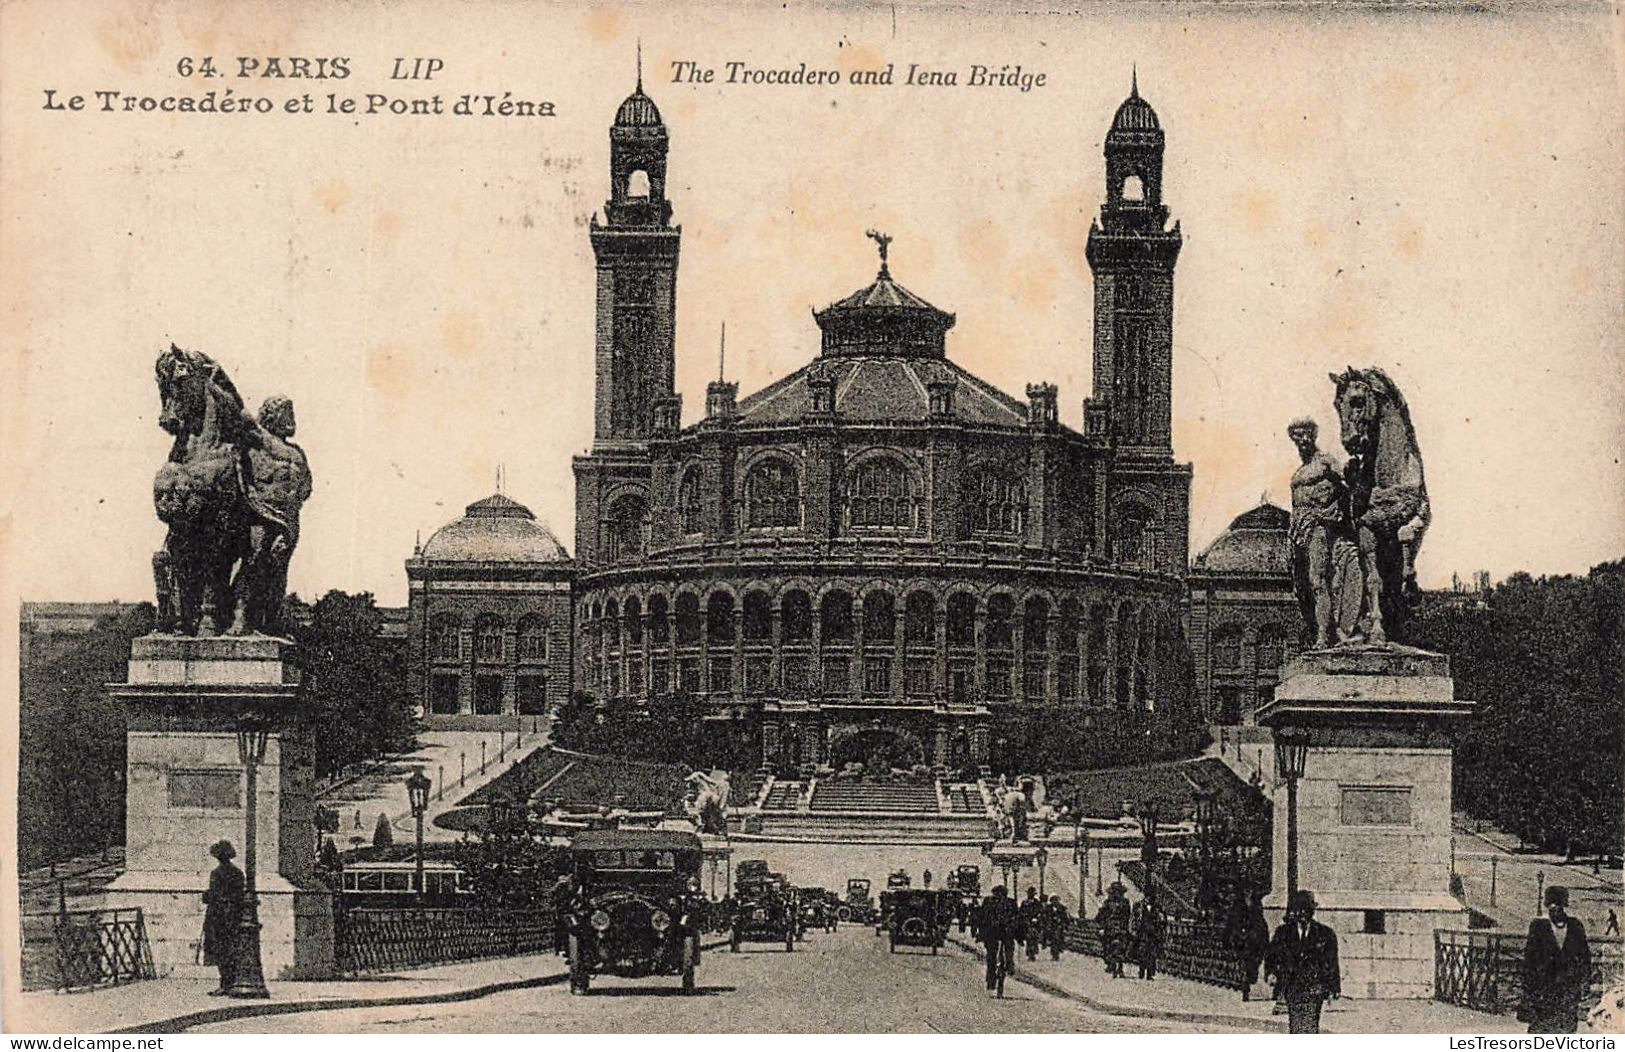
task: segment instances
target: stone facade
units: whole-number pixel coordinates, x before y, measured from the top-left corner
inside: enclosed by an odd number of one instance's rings
[[[1236,518],[1220,536],[1193,560],[1189,574],[1189,635],[1196,671],[1197,691],[1207,722],[1228,727],[1253,724],[1256,709],[1271,697],[1282,664],[1302,649],[1303,617],[1293,589],[1287,528],[1289,512],[1263,501],[1257,507]]]
[[[449,728],[511,723],[518,716],[542,714],[567,699],[571,681],[571,589],[574,567],[557,539],[523,506],[498,493],[468,506],[464,517],[438,530],[406,563],[409,588],[407,626],[408,687],[415,706],[432,727]]]
[[[1077,719],[1157,706],[1157,667],[1181,641],[1180,618],[1188,551],[1189,465],[1174,462],[1170,433],[1173,268],[1182,238],[1161,200],[1162,129],[1137,90],[1120,106],[1106,140],[1106,202],[1089,235],[1088,259],[1095,275],[1094,397],[1085,402],[1082,432],[1059,424],[1055,386],[1034,382],[1021,400],[987,384],[949,360],[947,335],[956,320],[892,279],[885,236],[876,280],[815,314],[821,353],[807,366],[745,398],[723,379],[709,385],[703,419],[684,427],[672,380],[678,230],[665,191],[667,137],[657,109],[641,88],[622,105],[611,133],[610,200],[589,231],[598,267],[597,401],[593,450],[576,459],[575,682],[593,697],[640,701],[681,693],[707,698],[719,717],[760,718],[763,761],[783,769],[832,762],[888,736],[894,758],[956,768],[986,758],[990,718],[1015,707],[1068,706]]]

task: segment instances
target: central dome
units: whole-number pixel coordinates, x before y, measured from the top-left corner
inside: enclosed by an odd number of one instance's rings
[[[945,332],[955,324],[955,315],[940,310],[894,281],[884,263],[875,281],[867,286],[815,313],[815,319],[823,333],[822,356],[880,356],[944,357]]]
[[[617,112],[615,126],[623,128],[662,128],[663,124],[661,116],[653,100],[642,92],[641,87],[624,100]]]
[[[464,516],[437,530],[422,548],[421,557],[428,560],[475,562],[524,562],[531,563],[568,561],[569,556],[555,536],[539,522],[527,507],[498,493],[467,506]]]

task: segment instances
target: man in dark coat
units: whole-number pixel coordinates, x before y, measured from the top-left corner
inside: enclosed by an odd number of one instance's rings
[[[990,895],[978,907],[974,928],[986,951],[986,982],[988,991],[996,988],[995,968],[1002,959],[1006,975],[1014,968],[1014,944],[1021,923],[1016,908],[1003,884],[995,884]]]
[[[1161,915],[1154,905],[1144,901],[1135,926],[1132,942],[1140,978],[1144,980],[1154,980],[1164,937],[1164,924]]]
[[[234,983],[237,963],[238,937],[245,887],[243,872],[230,861],[235,855],[234,847],[228,840],[220,840],[210,847],[209,852],[219,863],[210,875],[209,888],[204,894],[205,912],[203,934],[203,950],[205,963],[214,963],[218,968],[220,980],[218,988],[210,993],[212,997],[226,994]]]
[[[1126,889],[1121,882],[1113,882],[1108,889],[1107,897],[1097,912],[1095,920],[1099,932],[1107,973],[1114,977],[1123,977],[1123,964],[1129,952],[1131,907],[1126,897]]]
[[[1555,885],[1547,888],[1544,897],[1549,917],[1534,920],[1529,927],[1523,964],[1523,1001],[1517,1017],[1528,1024],[1530,1033],[1575,1033],[1579,1007],[1589,987],[1591,976],[1591,958],[1585,928],[1578,919],[1567,916],[1568,889]]]
[[[1277,995],[1287,1003],[1290,1033],[1319,1033],[1321,1009],[1325,1000],[1340,998],[1341,984],[1337,937],[1329,927],[1313,920],[1315,901],[1310,891],[1300,890],[1290,893],[1284,921],[1276,930],[1265,960],[1266,973],[1275,977]]]
[[[1044,901],[1039,898],[1036,887],[1028,886],[1026,898],[1019,908],[1019,916],[1026,957],[1027,961],[1036,961],[1043,928],[1044,912]]]
[[[1052,960],[1059,960],[1065,947],[1066,934],[1071,919],[1068,911],[1058,895],[1051,895],[1044,914],[1045,928],[1045,938],[1050,951]]]

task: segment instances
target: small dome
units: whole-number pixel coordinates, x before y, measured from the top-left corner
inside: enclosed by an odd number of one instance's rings
[[[1136,89],[1120,106],[1116,112],[1111,128],[1111,132],[1156,132],[1161,130],[1157,115],[1148,102],[1139,96]]]
[[[421,550],[421,559],[442,561],[523,562],[531,563],[568,561],[569,555],[553,534],[537,520],[528,508],[499,493],[468,505],[463,517],[437,530]]]
[[[615,126],[623,128],[663,128],[663,123],[660,114],[652,99],[643,93],[641,87],[623,101],[616,115]]]
[[[1266,574],[1290,574],[1291,568],[1288,532],[1290,512],[1264,501],[1232,521],[1230,525],[1193,563],[1197,569],[1213,572]]]

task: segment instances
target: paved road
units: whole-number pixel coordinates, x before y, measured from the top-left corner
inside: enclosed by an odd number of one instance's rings
[[[631,981],[600,977],[588,997],[571,996],[563,984],[496,995],[473,1002],[252,1018],[194,1032],[371,1032],[394,1033],[495,1032],[922,1032],[1188,1032],[1189,1027],[1092,1013],[1079,1004],[1012,982],[1002,1002],[984,991],[981,961],[949,946],[937,957],[921,950],[892,952],[870,929],[848,928],[833,934],[809,934],[794,954],[762,944],[735,955],[725,949],[705,952],[696,996],[681,995],[675,977]]]

